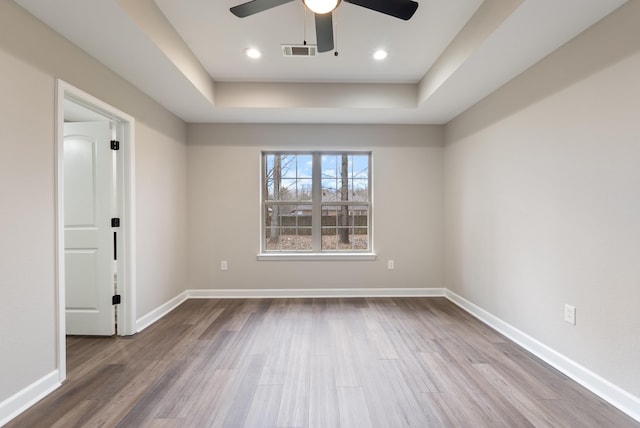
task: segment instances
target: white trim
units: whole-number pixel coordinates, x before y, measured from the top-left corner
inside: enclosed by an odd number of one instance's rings
[[[640,398],[633,395],[546,345],[507,323],[485,310],[446,288],[445,296],[451,301],[484,323],[496,330],[567,376],[631,417],[640,422]]]
[[[136,309],[137,305],[136,280],[136,269],[137,265],[136,258],[136,225],[135,162],[135,119],[127,115],[123,117],[123,139],[126,143],[120,148],[123,152],[124,180],[122,197],[124,209],[123,215],[125,219],[121,231],[124,235],[124,253],[122,258],[125,260],[124,279],[125,288],[121,292],[125,305],[121,306],[120,319],[122,325],[119,334],[124,335],[132,335],[136,333]]]
[[[370,288],[332,289],[328,288],[326,289],[195,289],[187,290],[187,296],[194,299],[201,298],[211,298],[215,299],[232,298],[337,298],[360,297],[445,297],[445,288]]]
[[[40,379],[0,403],[0,427],[6,424],[11,420],[48,395],[62,385],[59,381],[59,374],[56,369]]]
[[[136,325],[136,331],[139,332],[145,329],[172,311],[181,304],[188,299],[188,292],[184,291],[177,296],[171,299],[157,308],[153,310],[137,320]]]
[[[66,379],[66,340],[65,299],[64,242],[64,209],[63,178],[64,174],[62,162],[63,156],[64,126],[64,100],[69,99],[94,111],[115,122],[123,142],[121,149],[124,160],[123,194],[124,220],[121,230],[124,240],[124,253],[121,259],[119,283],[120,291],[123,297],[122,313],[119,315],[120,327],[118,335],[130,335],[135,333],[136,287],[135,264],[136,264],[135,211],[135,119],[129,115],[60,79],[57,79],[55,98],[56,102],[55,117],[55,155],[56,229],[55,233],[56,245],[56,255],[57,331],[57,347],[56,364],[59,383]]]
[[[287,253],[276,252],[272,253],[261,253],[257,255],[257,260],[262,261],[290,261],[294,260],[317,261],[350,261],[348,260],[373,261],[378,257],[373,253],[357,253],[353,252],[337,253]]]
[[[56,349],[56,364],[59,382],[62,383],[66,378],[66,325],[65,312],[66,306],[65,285],[64,236],[64,189],[63,182],[64,173],[62,165],[63,154],[64,128],[64,109],[65,87],[62,81],[58,80],[55,95],[56,108],[55,113],[55,157],[54,161],[55,175],[55,193],[56,197],[55,204],[55,238],[56,242],[55,255],[55,288],[57,300]]]

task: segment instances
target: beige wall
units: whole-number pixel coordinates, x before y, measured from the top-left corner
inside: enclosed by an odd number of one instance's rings
[[[168,301],[185,289],[186,261],[186,128],[183,122],[26,13],[12,2],[0,1],[0,14],[0,176],[0,289],[4,297],[3,309],[0,313],[0,403],[56,369],[56,330],[55,249],[54,137],[55,79],[59,77],[136,118],[136,129],[137,255],[138,317]]]
[[[636,396],[640,396],[640,310],[640,258],[640,58],[640,2],[632,2],[568,44],[448,125],[445,155],[446,287],[581,365]],[[577,307],[577,323],[574,327],[562,321],[564,303]]]
[[[0,314],[0,402],[55,370],[54,113],[55,77],[59,77],[136,117],[137,267],[137,314],[139,318],[187,289],[214,289],[447,287],[552,348],[635,395],[640,397],[640,356],[639,329],[640,274],[636,263],[640,252],[640,143],[640,85],[635,84],[640,66],[640,1],[629,4],[446,126],[446,147],[443,127],[418,126],[294,125],[188,125],[183,122],[11,3],[0,1],[0,220],[0,288],[6,301]],[[350,148],[374,151],[375,261],[324,262],[258,261],[260,150],[302,147],[311,148]],[[561,321],[565,302],[577,306],[577,326]],[[219,261],[228,260],[230,271],[220,272]],[[396,270],[386,270],[387,259],[395,259]]]
[[[0,50],[0,136],[0,244],[0,289],[6,300],[0,313],[0,402],[4,399],[54,370],[56,361],[56,326],[54,275],[54,189],[53,132],[54,126],[53,103],[53,80],[45,74],[16,60],[11,56]],[[4,37],[0,35],[0,43],[4,42]]]
[[[410,126],[302,125],[200,125],[190,124],[188,128],[189,202],[189,287],[195,289],[254,289],[442,287],[442,276],[442,127]],[[375,251],[379,257],[376,261],[258,261],[260,226],[260,156],[263,149],[295,149],[300,147],[311,149],[346,148],[372,150],[373,159]],[[229,270],[224,272],[219,269],[221,259],[229,262]],[[387,259],[395,260],[396,270],[387,270]]]
[[[182,122],[178,122],[181,133],[179,137],[168,135],[152,126],[138,125],[136,129],[136,197],[137,221],[136,226],[137,262],[137,315],[138,319],[159,307],[186,289],[187,267],[187,167],[186,131]]]

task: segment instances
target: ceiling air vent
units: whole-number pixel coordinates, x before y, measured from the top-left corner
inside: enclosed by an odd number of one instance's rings
[[[316,45],[284,45],[283,43],[282,48],[283,56],[288,57],[312,57],[316,55],[317,49]]]

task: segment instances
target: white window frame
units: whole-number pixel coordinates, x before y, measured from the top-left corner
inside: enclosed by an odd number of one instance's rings
[[[261,152],[260,205],[260,250],[257,256],[258,260],[375,260],[376,256],[374,251],[373,206],[373,151],[359,150],[265,150]],[[312,251],[304,251],[266,250],[266,206],[272,203],[266,200],[266,187],[265,183],[267,171],[266,160],[267,156],[276,154],[289,155],[311,155],[313,159],[312,186]],[[322,202],[322,165],[321,160],[323,155],[343,155],[368,155],[368,202],[364,203],[360,201],[342,201]],[[323,205],[337,206],[344,205],[366,205],[368,214],[368,250],[321,250],[322,231],[321,226],[321,211]],[[283,203],[283,205],[297,205],[296,201]]]

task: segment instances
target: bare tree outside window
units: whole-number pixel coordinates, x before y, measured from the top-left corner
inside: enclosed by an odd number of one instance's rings
[[[273,186],[273,200],[280,200],[280,191],[282,172],[281,166],[282,156],[278,154],[274,156],[274,160],[273,167],[270,173]],[[277,205],[273,205],[271,209],[271,221],[270,242],[275,243],[279,241],[280,233],[280,207]]]
[[[340,208],[340,212],[338,224],[338,232],[340,243],[345,244],[349,244],[349,231],[348,227],[349,223],[349,207],[343,204]],[[348,154],[342,154],[341,163],[341,201],[349,201],[349,163]]]

